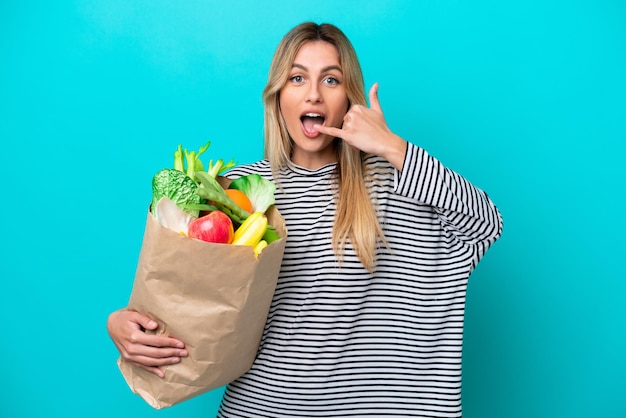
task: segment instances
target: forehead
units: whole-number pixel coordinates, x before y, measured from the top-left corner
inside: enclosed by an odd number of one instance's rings
[[[305,42],[299,49],[294,58],[294,65],[303,66],[310,69],[321,67],[326,67],[330,65],[340,66],[339,54],[335,46],[325,41],[318,40]]]

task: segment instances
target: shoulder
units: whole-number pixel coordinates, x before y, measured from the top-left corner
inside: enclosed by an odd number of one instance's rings
[[[375,155],[368,154],[365,158],[365,165],[366,175],[377,182],[382,182],[389,181],[393,182],[396,170],[393,165],[383,158]]]
[[[224,174],[224,177],[230,178],[234,179],[242,176],[255,173],[260,175],[265,178],[271,180],[272,176],[271,168],[268,160],[264,159],[254,163],[239,165],[231,169]]]

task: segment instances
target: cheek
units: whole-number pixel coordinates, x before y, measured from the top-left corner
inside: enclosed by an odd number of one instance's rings
[[[335,122],[339,124],[339,126],[341,126],[343,122],[344,116],[348,113],[349,109],[349,104],[347,101],[339,103],[338,104],[334,112],[333,112],[335,116],[334,115]]]
[[[348,112],[350,108],[350,104],[349,101],[345,95],[341,95],[343,96],[338,97],[335,102],[335,109],[336,113],[341,115],[341,119]]]
[[[288,123],[291,115],[292,116],[294,112],[293,100],[289,94],[283,94],[279,99],[280,112],[283,118]]]

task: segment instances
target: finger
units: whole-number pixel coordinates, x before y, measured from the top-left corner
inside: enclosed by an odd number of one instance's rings
[[[174,364],[180,363],[182,357],[175,357],[177,356],[172,357],[156,358],[145,356],[134,356],[127,359],[130,362],[144,366],[149,367],[159,367]]]
[[[130,362],[152,367],[178,363],[182,357],[187,357],[189,353],[185,350],[169,349],[161,349],[152,347],[131,345],[127,349],[121,347],[120,352],[123,359]]]
[[[164,372],[158,367],[153,367],[147,366],[137,363],[130,362],[136,366],[146,370],[152,373],[161,378],[165,377],[164,376]]]
[[[333,127],[328,127],[320,125],[314,125],[314,128],[317,129],[320,133],[333,136],[336,137],[343,138],[343,136],[342,136],[344,132],[342,129]]]
[[[383,113],[380,104],[378,97],[378,84],[377,82],[372,85],[372,86],[369,92],[370,109],[374,110],[382,114]]]
[[[160,347],[171,347],[184,348],[184,343],[176,338],[143,333],[138,335],[137,341],[149,345]],[[137,324],[146,330],[154,331],[158,328],[159,324],[150,318],[137,312],[132,312],[129,317],[129,321]],[[143,337],[146,337],[145,341]]]
[[[140,366],[151,372],[157,376],[161,378],[164,378],[164,373],[160,368],[156,367],[155,368]]]
[[[131,322],[135,322],[143,328],[147,330],[154,330],[158,327],[158,323],[150,318],[137,312],[131,311],[128,318]]]
[[[131,364],[134,366],[141,368],[150,372],[161,378],[165,377],[164,376],[164,372],[158,367],[154,366],[147,366],[143,364],[134,362],[134,361],[125,360],[126,363]]]
[[[131,334],[129,339],[132,343],[152,347],[158,348],[163,348],[184,349],[184,343],[177,339],[169,337],[162,336],[158,336],[153,334],[148,334],[138,331],[136,331]]]

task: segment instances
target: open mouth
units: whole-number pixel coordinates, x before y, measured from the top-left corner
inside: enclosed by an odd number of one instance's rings
[[[324,125],[325,119],[324,115],[317,113],[313,113],[309,112],[304,114],[300,117],[304,133],[309,137],[315,137],[320,133],[313,126],[317,124],[320,125]]]

